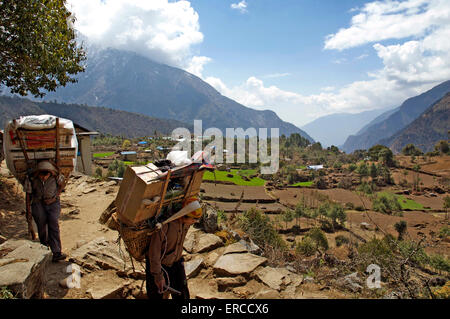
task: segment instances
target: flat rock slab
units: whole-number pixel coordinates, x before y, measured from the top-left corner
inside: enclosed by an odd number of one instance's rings
[[[223,253],[224,255],[232,253],[248,253],[248,250],[246,246],[241,242],[237,242],[232,244],[231,244],[226,247],[224,253]]]
[[[214,270],[217,274],[222,275],[232,275],[230,276],[248,274],[252,272],[259,266],[263,264],[267,261],[267,258],[247,253],[243,254],[229,254],[221,256],[214,265]]]
[[[223,246],[223,242],[221,238],[213,234],[206,233],[208,234],[199,234],[197,238],[197,241],[194,247],[193,252],[196,253],[200,253],[210,251],[218,247]]]
[[[91,287],[87,289],[86,292],[92,299],[117,299],[121,298],[122,293],[127,286],[131,284],[132,280],[126,280],[116,277],[107,276],[104,274],[100,274],[92,275],[92,273],[89,279],[90,282],[89,286]]]
[[[83,194],[87,194],[93,192],[97,190],[95,187],[91,187],[91,188],[86,189],[82,191]]]
[[[5,286],[20,298],[27,299],[33,296],[41,297],[44,289],[45,269],[51,258],[52,254],[48,248],[39,243],[26,240],[16,240],[10,239],[0,245],[0,288]]]
[[[230,287],[234,287],[238,286],[245,285],[247,281],[243,276],[237,276],[235,277],[225,277],[217,278],[216,281],[219,288],[220,289],[224,289]]]
[[[189,253],[200,253],[210,251],[218,247],[223,246],[223,242],[222,242],[221,238],[213,234],[205,233],[200,230],[191,228],[186,235],[186,238],[183,244],[184,249]]]
[[[108,241],[103,237],[99,237],[85,244],[71,252],[69,260],[89,270],[97,270],[102,269],[106,270],[110,269],[119,270],[123,270],[124,266],[124,261],[119,252],[119,246],[114,242]],[[124,255],[124,259],[127,254],[125,247],[122,246],[122,252]]]
[[[202,232],[200,230],[193,227],[190,227],[186,235],[185,242],[184,240],[183,246],[186,251],[190,253],[193,253],[194,249],[197,239],[197,235]]]
[[[186,276],[188,279],[194,277],[200,270],[203,264],[204,260],[202,257],[199,257],[195,259],[184,263],[184,265]]]
[[[267,267],[261,267],[256,270],[255,269],[254,275],[262,282],[270,288],[274,290],[280,291],[281,290],[281,286],[285,284],[286,283],[285,278],[289,278],[288,275],[288,274],[284,272],[277,268]],[[290,283],[290,279],[289,279],[289,283]]]

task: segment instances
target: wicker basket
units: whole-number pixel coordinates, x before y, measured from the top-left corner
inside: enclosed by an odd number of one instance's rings
[[[127,250],[133,258],[141,262],[145,260],[145,255],[147,252],[150,241],[150,237],[155,230],[147,229],[136,230],[135,228],[129,227],[123,224],[119,221],[117,221],[117,218],[114,213],[112,217],[116,223],[120,225],[118,228],[119,233],[125,244]]]

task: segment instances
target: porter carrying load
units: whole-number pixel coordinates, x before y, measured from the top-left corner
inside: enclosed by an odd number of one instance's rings
[[[158,161],[143,166],[127,167],[118,193],[115,201],[116,211],[112,214],[109,226],[118,231],[132,257],[139,261],[144,259],[150,236],[163,225],[201,208],[198,201],[187,201],[199,194],[203,176],[205,170],[214,170],[214,167],[206,162],[201,153],[195,154],[191,159],[187,159],[177,166],[168,159]]]
[[[27,193],[26,200],[26,215],[30,234],[33,240],[35,237],[31,221],[31,196],[32,180],[37,178],[38,172],[51,172],[54,176],[58,176],[58,180],[63,180],[67,181],[76,164],[77,148],[78,148],[75,130],[72,121],[50,115],[33,115],[31,116],[24,116],[7,122],[4,133],[4,147],[6,163],[9,170],[22,185]],[[59,191],[64,187],[62,181],[58,186]]]

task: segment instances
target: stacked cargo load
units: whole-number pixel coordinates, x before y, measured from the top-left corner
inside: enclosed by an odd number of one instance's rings
[[[77,156],[78,148],[75,129],[72,121],[62,118],[58,118],[52,115],[32,115],[30,116],[24,116],[7,122],[4,133],[4,148],[7,167],[20,183],[24,184],[27,175],[34,171],[39,161],[44,160],[48,160],[54,163],[67,180],[75,168]]]
[[[202,181],[205,170],[214,170],[214,166],[206,162],[203,158],[199,158],[197,154],[190,159],[186,158],[184,162],[175,163],[170,160],[160,160],[143,166],[127,167],[119,191],[115,200],[115,207],[111,212],[111,221],[108,226],[118,231],[126,246],[131,256],[138,260],[143,260],[150,235],[164,224],[181,217],[196,209],[201,207],[197,200],[186,205],[188,199],[196,198],[199,194]]]

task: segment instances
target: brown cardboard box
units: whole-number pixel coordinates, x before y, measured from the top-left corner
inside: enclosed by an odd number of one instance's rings
[[[116,205],[119,219],[124,223],[131,226],[155,216],[158,212],[159,208],[167,205],[171,202],[179,202],[185,197],[189,186],[189,192],[188,196],[193,196],[198,195],[202,181],[204,170],[194,170],[183,172],[181,175],[186,174],[182,193],[175,197],[162,199],[167,173],[162,173],[154,164],[149,164],[145,166],[131,167],[128,166],[124,174],[119,191],[116,198]],[[180,171],[173,176],[180,177]],[[194,178],[193,179],[190,187],[190,178]],[[176,170],[182,170],[182,168],[177,168]],[[147,202],[153,199],[153,202]],[[161,199],[163,202],[161,206]]]
[[[149,164],[145,166],[132,167],[128,166],[125,171],[116,200],[116,206],[119,213],[119,219],[126,224],[134,224],[149,218],[153,217],[157,210],[159,201],[153,205],[145,206],[142,203],[143,199],[152,199],[161,195],[165,180],[157,180],[157,178],[163,174],[154,164]]]

